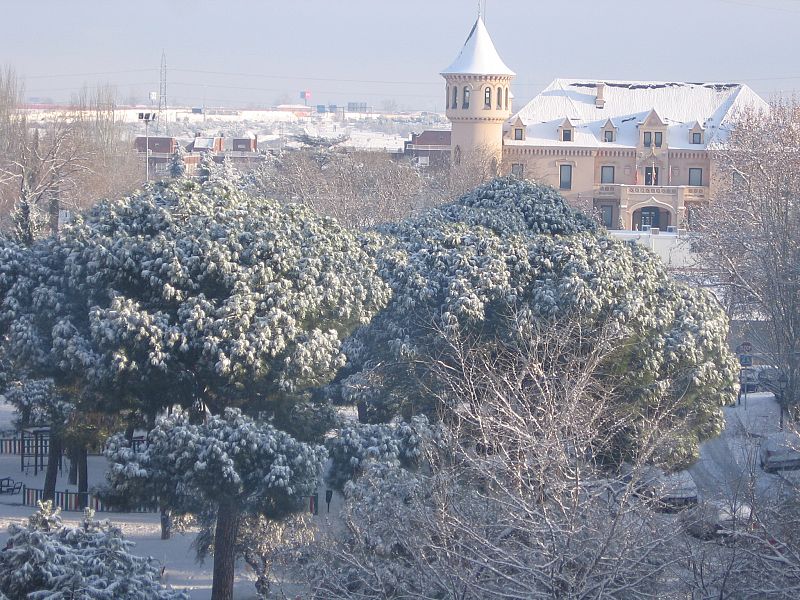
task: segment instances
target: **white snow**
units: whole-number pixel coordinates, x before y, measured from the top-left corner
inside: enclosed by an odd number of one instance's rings
[[[503,61],[500,57],[489,34],[482,17],[479,16],[468,36],[462,49],[454,61],[448,68],[441,72],[442,75],[460,74],[483,75],[501,75],[514,76],[515,74]]]
[[[705,150],[711,143],[725,139],[728,133],[727,126],[738,112],[749,107],[765,111],[769,105],[745,84],[695,83],[647,81],[620,81],[589,79],[557,79],[510,119],[511,124],[519,118],[526,127],[525,141],[504,140],[507,145],[620,148],[638,146],[639,126],[653,109],[668,128],[668,145],[670,149]],[[558,137],[558,129],[567,118],[575,127],[573,142],[561,142]],[[705,129],[704,144],[691,144],[689,132],[697,121]],[[602,129],[610,118],[617,131],[616,141],[603,142]],[[603,94],[605,102],[604,108],[597,108],[595,102],[598,83],[605,83]]]

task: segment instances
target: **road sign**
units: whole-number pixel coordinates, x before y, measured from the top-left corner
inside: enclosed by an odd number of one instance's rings
[[[752,355],[748,354],[740,354],[739,357],[740,366],[744,367],[748,367],[752,366],[753,362],[752,359]]]
[[[751,354],[752,352],[752,344],[746,341],[742,343],[737,347],[737,351],[741,354]]]

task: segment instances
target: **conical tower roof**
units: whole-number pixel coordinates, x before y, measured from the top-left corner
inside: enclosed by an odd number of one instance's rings
[[[514,76],[515,74],[501,59],[493,43],[482,17],[479,16],[470,32],[462,49],[454,61],[448,68],[441,72],[442,75],[458,74],[471,75],[503,75]]]

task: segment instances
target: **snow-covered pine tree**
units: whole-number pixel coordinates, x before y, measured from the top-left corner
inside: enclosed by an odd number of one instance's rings
[[[132,450],[122,435],[112,438],[107,455],[111,463],[107,477],[109,482],[106,498],[165,505],[177,515],[213,516],[214,575],[212,600],[230,600],[232,596],[236,540],[240,523],[244,517],[265,516],[270,519],[279,519],[301,509],[318,484],[326,454],[324,447],[305,444],[268,424],[255,421],[230,407],[220,416],[212,416],[204,423],[192,424],[188,413],[180,410],[158,421],[156,427],[148,433],[146,447],[137,453]]]
[[[63,525],[58,509],[53,509],[51,502],[40,503],[39,510],[29,518],[27,525],[10,525],[8,546],[0,554],[0,593],[12,599],[33,598],[45,598],[52,600],[188,600],[188,594],[167,589],[159,581],[160,570],[154,559],[136,556],[132,551],[133,543],[124,539],[122,531],[107,521],[97,521],[89,510],[81,524],[75,527]]]
[[[185,177],[186,171],[186,166],[184,161],[186,153],[184,146],[178,141],[176,145],[176,150],[171,157],[169,167],[169,172],[170,176],[177,179]]]
[[[308,426],[325,414],[308,408],[308,389],[328,382],[345,362],[340,341],[385,305],[390,291],[377,275],[375,262],[364,251],[352,233],[300,206],[285,206],[248,195],[221,180],[202,185],[183,179],[146,187],[145,191],[124,199],[101,202],[62,231],[58,239],[41,240],[29,251],[8,247],[12,265],[0,266],[0,287],[5,288],[0,323],[14,358],[35,376],[53,377],[57,385],[78,386],[85,402],[109,412],[138,411],[152,419],[164,406],[201,404],[218,414],[227,406],[246,404],[250,412],[261,411],[277,425],[302,436],[325,428]],[[15,261],[24,262],[24,268],[14,268]]]
[[[711,294],[672,281],[658,257],[642,247],[613,240],[586,217],[574,211],[553,189],[506,177],[485,184],[456,201],[365,236],[365,245],[375,256],[383,276],[394,292],[389,306],[345,344],[349,365],[340,375],[340,387],[331,389],[332,396],[359,407],[360,420],[378,423],[422,413],[437,416],[436,381],[429,370],[434,361],[449,361],[449,340],[456,334],[488,341],[519,339],[519,332],[561,322],[580,322],[585,332],[619,328],[622,341],[608,369],[609,383],[627,390],[621,409],[638,411],[668,403],[675,408],[675,421],[663,425],[676,427],[675,448],[668,462],[685,465],[696,456],[699,441],[719,432],[723,424],[721,405],[731,400],[737,370],[726,344],[727,320]],[[637,445],[637,424],[631,420],[631,429],[620,436],[621,453]]]

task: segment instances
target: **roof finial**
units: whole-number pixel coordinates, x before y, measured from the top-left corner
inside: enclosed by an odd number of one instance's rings
[[[480,18],[482,14],[481,0],[477,0],[477,6],[478,18]]]

